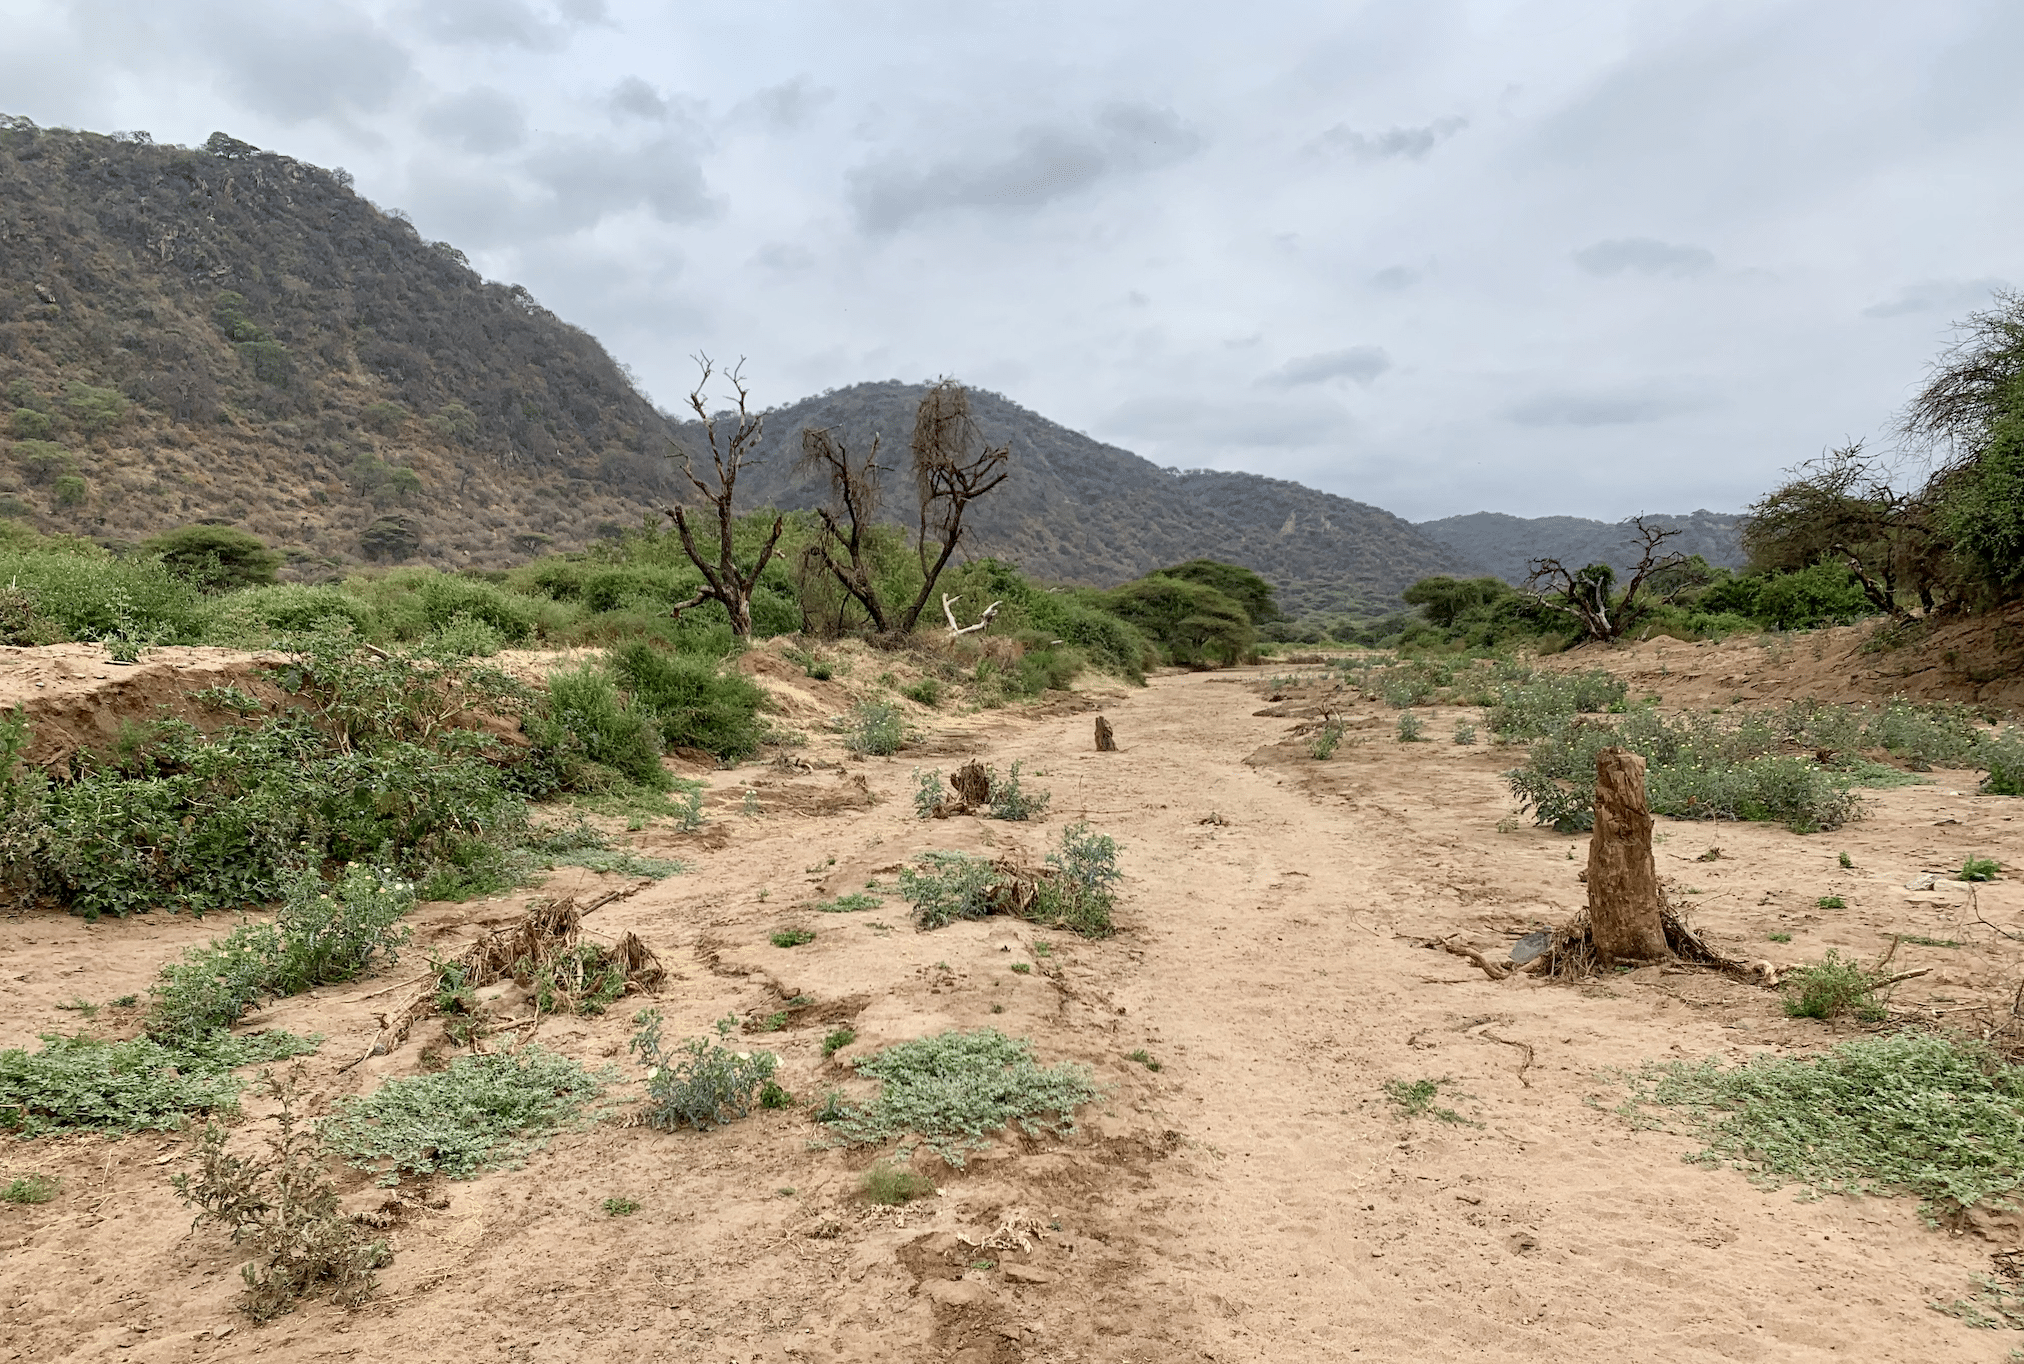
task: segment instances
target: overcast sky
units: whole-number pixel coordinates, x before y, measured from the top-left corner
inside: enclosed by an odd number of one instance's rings
[[[1738,0],[1185,4],[915,3],[683,5],[604,0],[266,0],[0,0],[0,112],[196,145],[213,130],[356,175],[356,188],[598,336],[663,408],[680,404],[697,350],[747,359],[756,398],[771,405],[858,380],[953,375],[1166,465],[1245,469],[1298,480],[1420,519],[1479,510],[1620,517],[1642,510],[1740,509],[1785,468],[1848,436],[1881,435],[1956,320],[2005,282],[2023,283],[2024,5],[2014,0]]]

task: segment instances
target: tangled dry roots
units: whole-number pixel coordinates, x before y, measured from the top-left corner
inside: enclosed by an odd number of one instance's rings
[[[1542,974],[1563,980],[1593,975],[1602,964],[1593,942],[1588,914],[1584,911],[1556,931],[1543,959]],[[1752,980],[1760,978],[1758,967],[1726,957],[1713,950],[1671,906],[1661,904],[1660,917],[1667,945],[1676,960]]]
[[[575,951],[582,932],[583,915],[638,891],[640,884],[604,894],[580,906],[573,897],[530,903],[520,922],[480,938],[449,966],[460,969],[462,986],[478,989],[511,976],[524,984],[543,966],[552,966],[564,991],[573,984],[580,993],[586,986],[584,957]],[[623,933],[604,953],[606,960],[622,966],[627,992],[652,992],[666,979],[666,972],[655,954],[631,931]],[[387,1055],[404,1043],[415,1023],[437,1012],[437,978],[432,978],[383,1028],[368,1055]]]

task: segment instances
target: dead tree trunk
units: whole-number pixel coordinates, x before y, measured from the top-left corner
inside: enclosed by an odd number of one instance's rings
[[[1647,806],[1644,758],[1613,746],[1598,753],[1594,825],[1586,877],[1592,938],[1601,962],[1648,961],[1669,956],[1661,915],[1659,890],[1652,848],[1652,819]]]
[[[1103,752],[1116,751],[1112,728],[1104,716],[1100,715],[1095,718],[1095,741],[1097,751]]]

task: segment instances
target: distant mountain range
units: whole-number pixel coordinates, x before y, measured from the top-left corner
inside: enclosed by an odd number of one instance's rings
[[[44,129],[0,115],[0,516],[117,545],[200,519],[244,526],[286,552],[289,577],[314,579],[366,560],[496,569],[545,551],[578,548],[656,514],[678,489],[668,450],[692,431],[648,403],[594,338],[542,308],[524,289],[482,280],[451,243],[425,241],[408,221],[355,195],[348,178],[217,134],[201,149],[156,145],[144,137]],[[987,439],[1012,446],[1011,480],[975,508],[971,552],[1003,555],[1043,579],[1106,586],[1194,556],[1230,559],[1266,575],[1293,616],[1368,614],[1396,607],[1401,590],[1429,573],[1524,575],[1523,559],[1547,553],[1584,562],[1611,554],[1617,529],[1577,518],[1454,517],[1417,527],[1377,507],[1254,473],[1171,470],[1056,424],[995,393],[972,390],[973,411]],[[860,449],[878,431],[901,466],[922,386],[887,380],[835,390],[769,411],[761,460],[740,486],[747,506],[813,507],[827,492],[794,469],[803,426],[831,426]],[[1734,520],[1696,512],[1691,548],[1734,562]],[[891,513],[900,522],[910,513],[897,485]]]
[[[1606,561],[1622,572],[1636,563],[1636,528],[1631,520],[1615,523],[1576,517],[1521,518],[1499,513],[1482,512],[1417,523],[1416,529],[1515,586],[1529,576],[1529,561],[1553,557],[1572,567]],[[1682,533],[1665,543],[1665,551],[1701,555],[1710,564],[1735,568],[1745,563],[1739,535],[1743,516],[1700,511],[1682,515],[1651,515],[1646,520]]]

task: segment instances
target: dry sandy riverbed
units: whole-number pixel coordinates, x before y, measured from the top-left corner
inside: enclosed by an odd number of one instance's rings
[[[385,1210],[396,1255],[376,1301],[351,1314],[319,1302],[263,1327],[234,1312],[239,1258],[215,1231],[195,1232],[165,1183],[192,1145],[186,1136],[46,1138],[0,1146],[0,1171],[60,1174],[65,1192],[46,1206],[0,1208],[0,1359],[943,1361],[2000,1360],[2014,1338],[1936,1315],[1926,1303],[1962,1297],[2016,1230],[1991,1219],[1957,1234],[1922,1227],[1911,1200],[1803,1200],[1681,1162],[1692,1142],[1624,1123],[1606,1070],[1657,1059],[1814,1050],[1835,1036],[1825,1024],[1785,1019],[1773,994],[1720,977],[1652,968],[1588,985],[1495,981],[1417,941],[1453,932],[1488,949],[1579,907],[1584,840],[1500,825],[1512,812],[1499,777],[1518,751],[1446,742],[1457,712],[1429,713],[1430,744],[1395,743],[1390,710],[1351,705],[1354,743],[1316,764],[1262,698],[1258,673],[1159,676],[1148,688],[939,723],[925,753],[852,763],[818,737],[806,773],[751,766],[711,775],[713,819],[698,836],[649,829],[634,840],[691,868],[595,914],[594,928],[637,931],[675,973],[658,1001],[676,1038],[812,996],[784,1030],[748,1039],[781,1054],[784,1084],[804,1099],[851,1086],[849,1058],[942,1028],[992,1025],[1033,1040],[1043,1060],[1087,1060],[1109,1091],[1069,1139],[1009,1139],[959,1172],[921,1155],[941,1194],[901,1209],[872,1209],[856,1190],[872,1152],[816,1148],[806,1109],[764,1113],[704,1136],[607,1125],[559,1137],[520,1169],[424,1186]],[[1974,795],[1974,774],[1933,772],[1934,784],[1871,794],[1872,817],[1831,835],[1661,820],[1660,868],[1718,947],[1749,958],[1813,959],[1828,947],[1872,957],[1891,931],[1963,941],[1967,949],[1900,949],[1934,973],[1905,985],[1899,1004],[1966,1007],[2014,989],[2024,954],[1977,921],[1964,890],[1904,891],[1913,874],[1978,854],[2024,863],[2023,802]],[[865,914],[814,914],[796,906],[883,880],[912,852],[941,847],[1039,858],[1067,821],[1083,816],[1124,845],[1121,933],[1094,943],[1000,919],[916,934],[897,898]],[[161,915],[91,925],[59,913],[17,911],[0,920],[0,1046],[79,1024],[59,1003],[140,992],[159,963],[228,926]],[[327,1036],[304,1084],[318,1105],[416,1069],[427,1037],[341,1073],[368,1046],[396,973],[274,1004],[261,1022]],[[908,771],[970,755],[1026,770],[1054,799],[1044,823],[914,819]],[[539,1041],[628,1075],[629,1003],[604,1018],[544,1021]],[[516,916],[527,894],[419,911],[416,962]],[[1472,1127],[1402,1121],[1381,1092],[1388,1079],[1449,1078]],[[2024,899],[2008,879],[1981,889],[1974,908],[1991,923],[2017,929]],[[1123,751],[1093,753],[1086,700],[1101,703]],[[351,1175],[346,1207],[380,1209],[388,1195]],[[820,1039],[846,1021],[859,1041],[825,1063]],[[815,928],[812,944],[776,949],[768,934],[788,924]],[[548,892],[617,883],[569,871]],[[615,1194],[643,1205],[626,1219],[599,1210]]]

